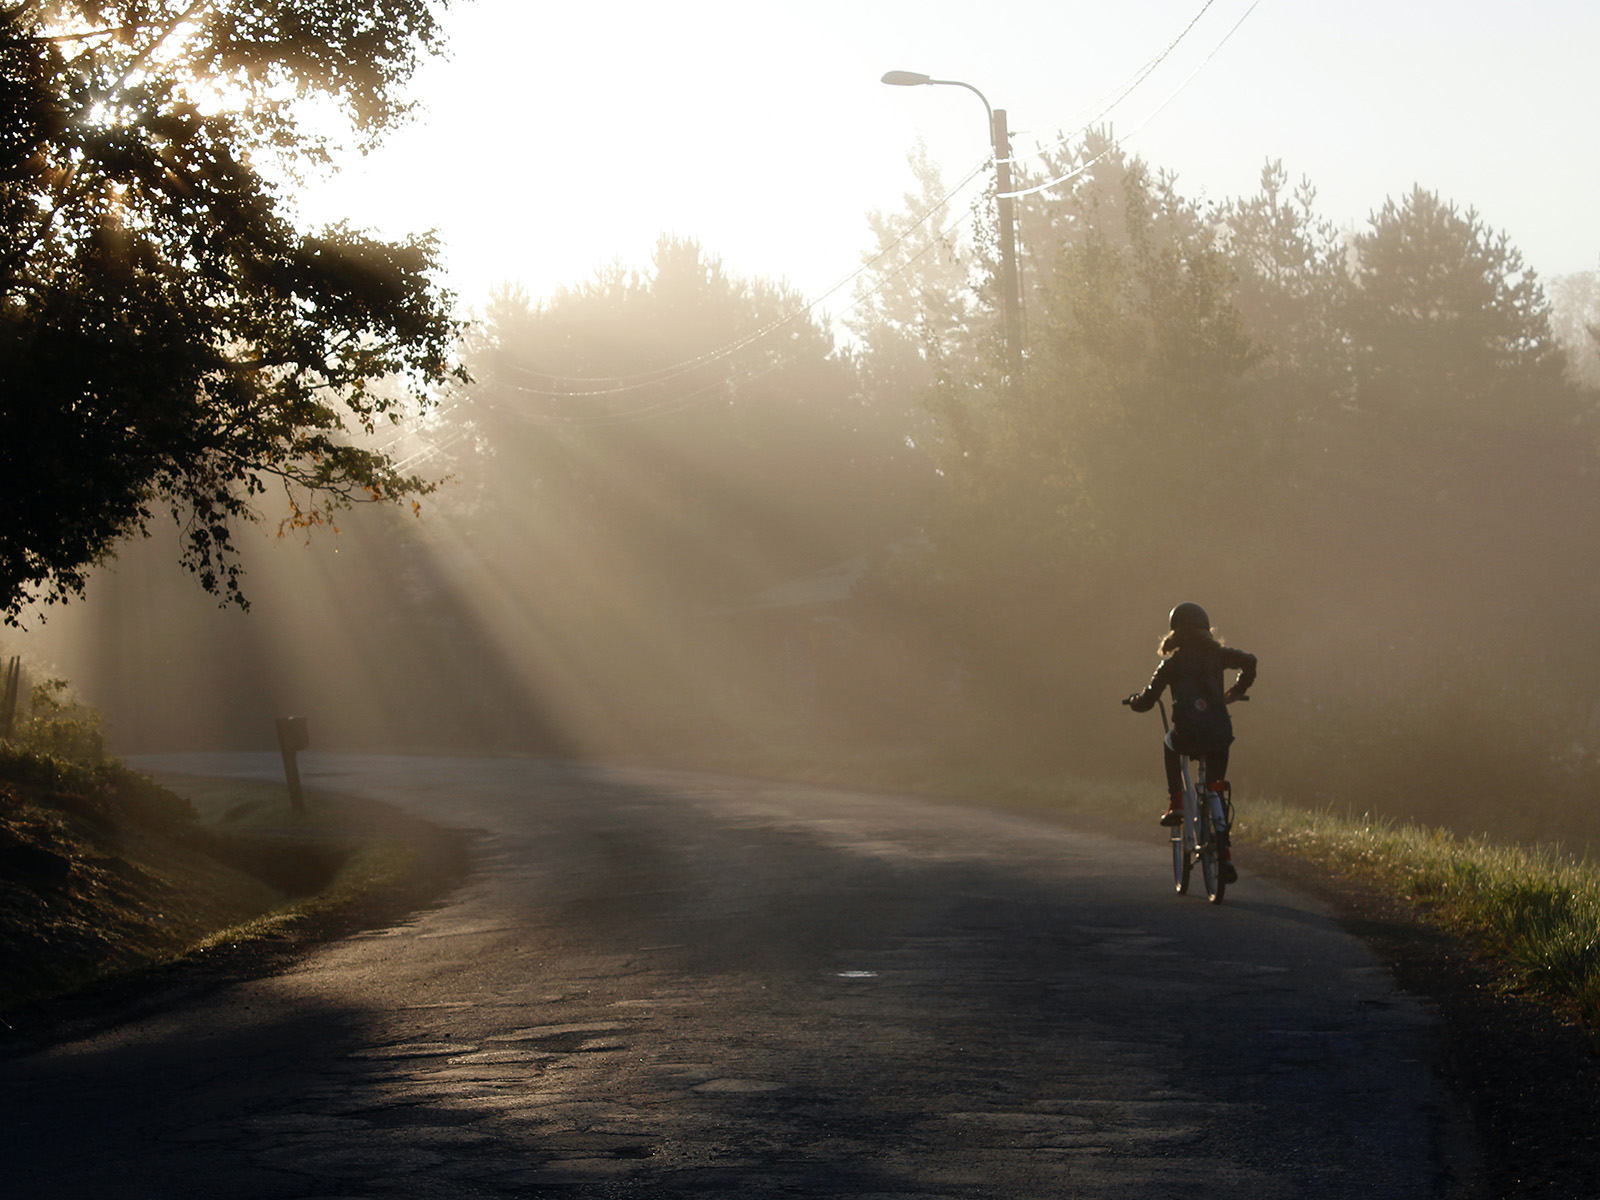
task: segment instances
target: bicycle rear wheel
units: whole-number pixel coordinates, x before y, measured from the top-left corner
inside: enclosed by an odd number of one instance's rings
[[[1220,869],[1220,856],[1217,837],[1210,810],[1210,796],[1202,798],[1199,816],[1200,844],[1198,851],[1206,893],[1209,902],[1215,904],[1222,902],[1226,885]]]

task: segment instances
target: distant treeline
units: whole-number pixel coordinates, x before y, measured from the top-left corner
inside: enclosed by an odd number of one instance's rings
[[[929,551],[883,589],[884,608],[929,613],[928,641],[958,644],[988,743],[1004,737],[1018,756],[1111,766],[1126,762],[1134,735],[1114,701],[1150,670],[1167,606],[1189,598],[1205,604],[1225,634],[1261,657],[1258,703],[1240,713],[1239,774],[1297,799],[1377,806],[1397,814],[1537,836],[1570,836],[1569,816],[1589,822],[1600,774],[1600,633],[1590,613],[1599,582],[1600,482],[1596,396],[1553,331],[1549,299],[1514,247],[1480,218],[1421,188],[1380,205],[1361,229],[1345,235],[1316,213],[1314,188],[1268,163],[1257,195],[1208,207],[1102,139],[1091,139],[1049,167],[1071,181],[1025,204],[1027,363],[1020,396],[1008,395],[983,324],[944,318],[961,284],[953,261],[938,292],[915,285],[878,308],[877,345],[899,344],[898,369],[920,358],[931,403],[928,449],[948,482],[928,514]],[[1582,353],[1600,309],[1573,320]]]
[[[1478,215],[1421,188],[1383,202],[1359,231],[1341,232],[1317,212],[1313,188],[1269,163],[1256,195],[1210,206],[1098,136],[1045,164],[1062,183],[1019,203],[1025,351],[1020,379],[1006,377],[991,208],[919,220],[946,190],[923,159],[905,213],[872,215],[879,246],[837,340],[824,317],[783,284],[732,277],[696,242],[664,238],[648,267],[614,269],[536,303],[512,288],[493,297],[463,354],[475,382],[445,402],[417,448],[421,468],[453,477],[420,524],[388,513],[356,516],[337,567],[319,550],[314,579],[265,585],[303,610],[301,645],[233,655],[280,680],[313,680],[331,737],[353,742],[654,754],[738,741],[918,746],[990,763],[1157,775],[1156,728],[1116,704],[1149,675],[1168,608],[1193,599],[1262,664],[1255,702],[1238,716],[1237,780],[1253,788],[1532,837],[1573,835],[1600,787],[1600,629],[1589,612],[1600,589],[1600,478],[1593,339],[1600,290],[1588,276],[1562,281],[1560,315],[1515,248]],[[250,566],[256,580],[288,572],[279,553]]]

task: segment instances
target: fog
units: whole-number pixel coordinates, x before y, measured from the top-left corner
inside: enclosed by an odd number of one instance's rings
[[[1351,232],[1322,219],[1312,190],[1269,167],[1256,194],[1208,205],[1094,136],[1045,164],[1038,179],[1070,176],[1020,207],[1026,369],[1006,378],[989,206],[929,213],[945,182],[924,162],[918,201],[872,219],[881,246],[841,327],[828,326],[786,285],[724,271],[712,246],[663,237],[652,261],[607,269],[539,302],[510,287],[487,299],[462,356],[475,377],[390,448],[446,484],[413,515],[363,507],[310,539],[244,538],[250,612],[220,609],[176,568],[176,534],[131,544],[93,579],[87,598],[4,640],[103,710],[117,752],[271,747],[273,716],[307,716],[314,747],[723,761],[894,754],[953,771],[970,767],[1148,780],[1153,812],[1161,793],[1156,718],[1135,718],[1117,702],[1148,679],[1170,607],[1192,599],[1262,665],[1251,705],[1236,714],[1235,789],[1532,840],[1591,841],[1600,781],[1600,632],[1591,615],[1599,577],[1600,480],[1593,341],[1600,291],[1588,275],[1544,287],[1505,240],[1457,201],[1420,190],[1375,202],[1372,221]]]

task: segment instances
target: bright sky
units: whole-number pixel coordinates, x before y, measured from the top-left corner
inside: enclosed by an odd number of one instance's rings
[[[601,0],[548,6],[521,0],[458,0],[448,17],[452,58],[423,69],[411,92],[425,106],[417,122],[303,201],[308,220],[348,219],[391,235],[433,228],[444,238],[451,285],[473,307],[499,282],[517,282],[536,296],[585,279],[607,262],[644,265],[660,232],[693,236],[737,273],[783,278],[813,298],[851,273],[872,246],[864,215],[872,208],[899,210],[911,181],[905,155],[922,137],[952,182],[985,158],[988,142],[981,102],[959,87],[885,87],[882,73],[899,68],[972,83],[1008,114],[1019,154],[1057,130],[1076,130],[1206,9],[1182,44],[1109,118],[1129,149],[1176,175],[1185,194],[1217,200],[1254,191],[1264,159],[1281,156],[1292,178],[1311,176],[1324,214],[1348,228],[1416,182],[1482,214],[1546,277],[1600,266],[1600,156],[1593,153],[1600,98],[1600,4],[1584,0],[1262,0],[1128,0],[1090,5],[1079,0],[676,0]],[[849,289],[823,305],[837,314]]]

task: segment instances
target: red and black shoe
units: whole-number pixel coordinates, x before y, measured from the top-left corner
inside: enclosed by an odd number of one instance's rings
[[[1171,794],[1169,801],[1169,807],[1160,819],[1160,824],[1164,827],[1174,827],[1180,825],[1183,820],[1183,806],[1184,798],[1182,792]]]

